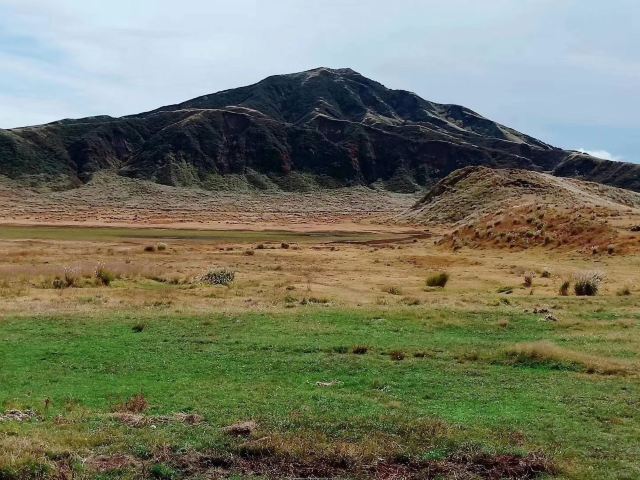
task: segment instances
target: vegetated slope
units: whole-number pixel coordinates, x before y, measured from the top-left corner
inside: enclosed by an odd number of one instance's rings
[[[483,167],[467,167],[452,173],[429,190],[425,196],[399,218],[415,223],[452,225],[453,231],[444,237],[443,242],[455,246],[485,246],[526,247],[538,245],[552,247],[567,246],[589,248],[596,252],[606,251],[617,245],[626,246],[638,243],[631,233],[622,231],[623,219],[637,213],[640,206],[640,194],[623,189],[572,179],[560,178],[543,173],[511,169],[494,169]]]
[[[169,185],[198,186],[213,190],[221,189],[230,174],[240,175],[243,188],[297,190],[358,185],[373,185],[400,192],[415,191],[422,186],[429,186],[458,168],[475,165],[533,170],[552,170],[571,154],[487,119],[462,106],[432,103],[404,90],[392,90],[349,69],[318,68],[304,72],[269,77],[253,85],[220,92],[133,116],[114,118],[106,116],[61,121],[39,126],[0,131],[0,175],[33,183],[69,187],[88,181],[96,171],[111,170],[123,175]]]
[[[640,165],[607,160],[596,158],[580,153],[571,154],[554,169],[553,174],[562,177],[570,177],[607,184],[636,191],[640,191]]]

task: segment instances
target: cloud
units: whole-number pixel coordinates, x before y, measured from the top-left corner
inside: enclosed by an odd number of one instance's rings
[[[605,150],[588,150],[580,147],[577,151],[599,158],[607,160],[618,161],[622,161],[623,158],[615,155]]]

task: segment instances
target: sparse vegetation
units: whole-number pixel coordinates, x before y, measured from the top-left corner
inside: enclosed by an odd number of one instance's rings
[[[627,296],[631,295],[631,290],[629,286],[624,286],[617,290],[616,294],[619,296]]]
[[[202,282],[212,285],[219,285],[228,286],[234,281],[235,277],[235,272],[227,269],[221,269],[217,270],[212,270],[208,272],[202,276]]]
[[[571,283],[569,280],[564,280],[561,285],[559,289],[559,294],[562,296],[568,296]]]
[[[394,295],[402,295],[403,293],[402,289],[399,287],[391,285],[383,287],[382,291],[389,294]]]
[[[146,398],[142,393],[138,393],[126,401],[116,406],[116,411],[137,414],[145,412],[149,408],[149,404]]]

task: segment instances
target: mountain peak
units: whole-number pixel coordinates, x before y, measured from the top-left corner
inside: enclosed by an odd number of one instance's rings
[[[318,67],[307,71],[268,77],[254,84],[207,95],[145,113],[121,118],[97,117],[0,132],[0,175],[36,181],[65,177],[73,184],[90,179],[93,173],[105,169],[117,170],[120,174],[172,185],[195,185],[205,188],[219,188],[227,174],[241,175],[251,188],[308,189],[323,186],[374,185],[397,191],[413,191],[432,184],[457,169],[471,165],[544,171],[552,170],[562,163],[570,154],[486,118],[462,106],[433,103],[405,90],[393,90],[348,68]],[[569,166],[562,171],[571,173],[576,169]]]

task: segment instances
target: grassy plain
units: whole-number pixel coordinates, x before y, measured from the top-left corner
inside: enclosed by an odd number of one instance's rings
[[[569,250],[530,249],[526,251],[451,249],[439,247],[421,231],[397,233],[329,233],[235,232],[2,227],[0,237],[0,416],[0,478],[209,478],[213,477],[490,478],[634,479],[640,477],[640,366],[639,255],[580,254]],[[598,297],[559,296],[562,281],[586,269],[607,274]],[[236,279],[229,287],[204,285],[197,280],[212,267],[235,270]],[[109,286],[98,286],[91,275],[99,263],[115,275]],[[78,277],[75,287],[56,289],[51,285],[68,270]],[[428,276],[447,271],[451,277],[444,288],[425,286]],[[524,287],[524,277],[534,271],[532,287]],[[27,416],[19,421],[9,415],[14,409]]]

